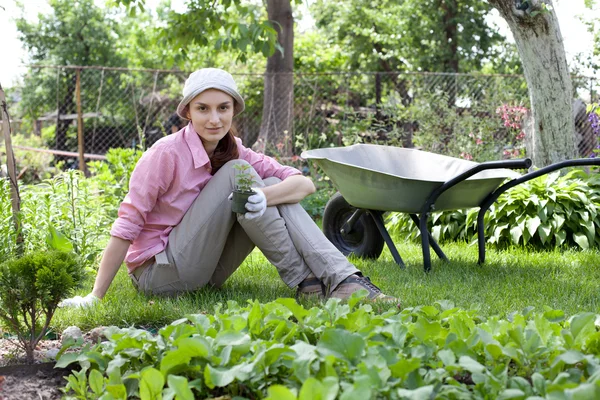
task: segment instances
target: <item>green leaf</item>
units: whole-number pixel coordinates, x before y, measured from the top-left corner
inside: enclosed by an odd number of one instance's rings
[[[337,379],[333,377],[328,377],[324,379],[323,383],[315,378],[311,377],[304,382],[300,391],[298,399],[301,400],[334,400],[338,394],[339,388]]]
[[[519,399],[524,399],[526,395],[522,390],[518,389],[507,389],[503,391],[502,391],[498,397],[497,396],[497,400]]]
[[[519,226],[515,226],[510,229],[510,231],[512,242],[513,244],[518,245],[521,237],[522,235],[522,230]]]
[[[372,391],[373,387],[371,380],[368,376],[362,375],[358,375],[355,379],[353,385],[345,389],[339,398],[341,400],[371,399],[372,395]]]
[[[126,388],[124,384],[108,384],[106,387],[106,391],[112,395],[114,399],[122,400],[126,400],[127,396],[127,393]],[[160,399],[163,397],[156,397],[156,399]],[[146,400],[146,399],[142,397],[141,400]],[[153,398],[147,398],[150,399],[155,399]]]
[[[276,300],[276,302],[283,305],[291,311],[294,316],[299,322],[303,321],[305,316],[308,315],[308,311],[303,307],[297,303],[295,299],[289,298],[280,298]]]
[[[418,400],[430,399],[434,398],[434,385],[428,385],[424,386],[418,388],[414,390],[400,388],[397,392],[399,396],[403,399]]]
[[[541,222],[540,218],[536,216],[537,217],[530,218],[526,220],[526,226],[528,231],[532,237],[534,236],[538,228],[541,224]]]
[[[589,243],[588,239],[586,235],[581,233],[573,233],[573,240],[584,250],[588,250],[589,248]]]
[[[89,383],[90,387],[94,393],[99,395],[103,392],[104,384],[104,378],[102,374],[97,370],[95,369],[90,372],[89,377]]]
[[[77,361],[78,358],[80,354],[78,353],[63,353],[57,361],[55,365],[55,368],[65,368],[69,365]]]
[[[552,229],[551,225],[547,224],[543,224],[539,226],[538,231],[538,232],[543,245],[547,240],[551,233]]]
[[[140,386],[140,394],[141,400],[157,400],[162,399],[162,392],[165,381],[162,373],[154,368],[150,367],[142,371],[141,375]]]
[[[556,246],[560,246],[565,242],[567,235],[566,231],[562,230],[557,232],[556,232],[555,236],[556,240]]]
[[[73,252],[73,246],[69,239],[60,232],[56,230],[56,229],[51,223],[48,228],[49,231],[46,237],[46,242],[50,248],[55,250],[67,252]]]
[[[191,356],[185,351],[181,349],[176,349],[168,352],[166,354],[162,359],[160,363],[160,372],[166,376],[171,370],[180,365],[187,365],[191,360]]]
[[[582,313],[574,316],[571,321],[570,326],[571,333],[575,343],[584,343],[587,339],[589,335],[595,331],[595,324],[596,314],[587,312],[589,313]]]
[[[456,361],[456,357],[453,351],[449,349],[443,349],[439,351],[438,352],[438,357],[443,363],[445,367],[449,366],[454,365]]]
[[[236,366],[228,368],[214,368],[209,364],[207,364],[204,370],[204,376],[206,385],[210,388],[219,387],[224,387],[228,385],[236,379],[237,370],[240,366]]]
[[[442,330],[441,324],[437,321],[430,322],[426,318],[420,317],[414,325],[414,335],[421,340],[424,341],[428,339],[433,339],[437,338],[440,334]]]
[[[297,400],[296,394],[286,387],[282,385],[273,385],[268,388],[268,397],[264,400]]]
[[[194,395],[189,387],[187,378],[181,376],[173,375],[168,375],[168,386],[174,390],[178,400],[194,400]]]
[[[459,365],[463,368],[472,373],[481,373],[485,371],[486,369],[484,366],[472,358],[468,356],[461,356],[459,360]]]
[[[360,335],[340,329],[332,329],[330,328],[325,330],[317,344],[317,348],[323,355],[333,355],[338,358],[344,359],[356,363],[362,355],[366,344],[364,339]]]

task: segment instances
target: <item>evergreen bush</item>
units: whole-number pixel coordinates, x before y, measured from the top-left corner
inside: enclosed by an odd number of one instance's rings
[[[18,344],[26,353],[27,363],[34,363],[34,350],[38,342],[46,335],[52,318],[60,301],[70,296],[75,288],[79,287],[84,277],[84,270],[82,264],[73,253],[54,251],[46,252],[41,251],[28,254],[20,258],[12,259],[0,264],[0,321],[16,334],[18,339]]]

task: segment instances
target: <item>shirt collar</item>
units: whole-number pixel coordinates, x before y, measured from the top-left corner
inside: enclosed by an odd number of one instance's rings
[[[183,134],[184,139],[188,146],[191,152],[194,164],[194,168],[199,168],[209,163],[209,158],[199,136],[193,127],[191,121],[186,127]]]

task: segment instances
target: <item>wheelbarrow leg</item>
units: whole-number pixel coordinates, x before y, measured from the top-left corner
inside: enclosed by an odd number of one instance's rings
[[[430,245],[438,256],[438,257],[444,261],[449,261],[447,257],[433,237],[429,231],[427,229],[427,233],[429,237],[429,241]],[[418,228],[420,225],[419,218],[414,214],[409,214],[412,220]]]
[[[428,213],[424,212],[420,214],[419,223],[419,229],[421,233],[422,251],[423,255],[424,271],[428,273],[431,269],[431,261],[429,245],[429,235],[424,233],[428,233],[427,226]]]
[[[485,245],[486,241],[485,232],[484,218],[487,211],[489,207],[481,207],[478,213],[477,225],[478,237],[478,264],[482,265],[485,263],[486,253]]]
[[[389,249],[396,263],[403,269],[406,267],[402,259],[385,226],[383,218],[383,212],[376,210],[368,210],[369,215],[370,214]]]

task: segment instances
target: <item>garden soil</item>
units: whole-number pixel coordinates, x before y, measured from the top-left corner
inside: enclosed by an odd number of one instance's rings
[[[34,354],[34,365],[26,365],[25,353],[7,339],[0,339],[0,400],[49,400],[60,399],[64,395],[60,389],[65,387],[67,382],[65,378],[70,374],[71,369],[54,369],[54,360],[48,359],[48,352],[57,351],[61,346],[61,340],[44,340],[39,342]],[[94,344],[103,338],[99,337],[102,327],[84,334],[84,343]]]
[[[45,363],[41,364],[12,366],[0,368],[0,400],[60,400],[63,393],[60,388],[64,387],[66,382],[64,378],[71,372],[69,370],[57,369],[54,368],[54,363]]]

